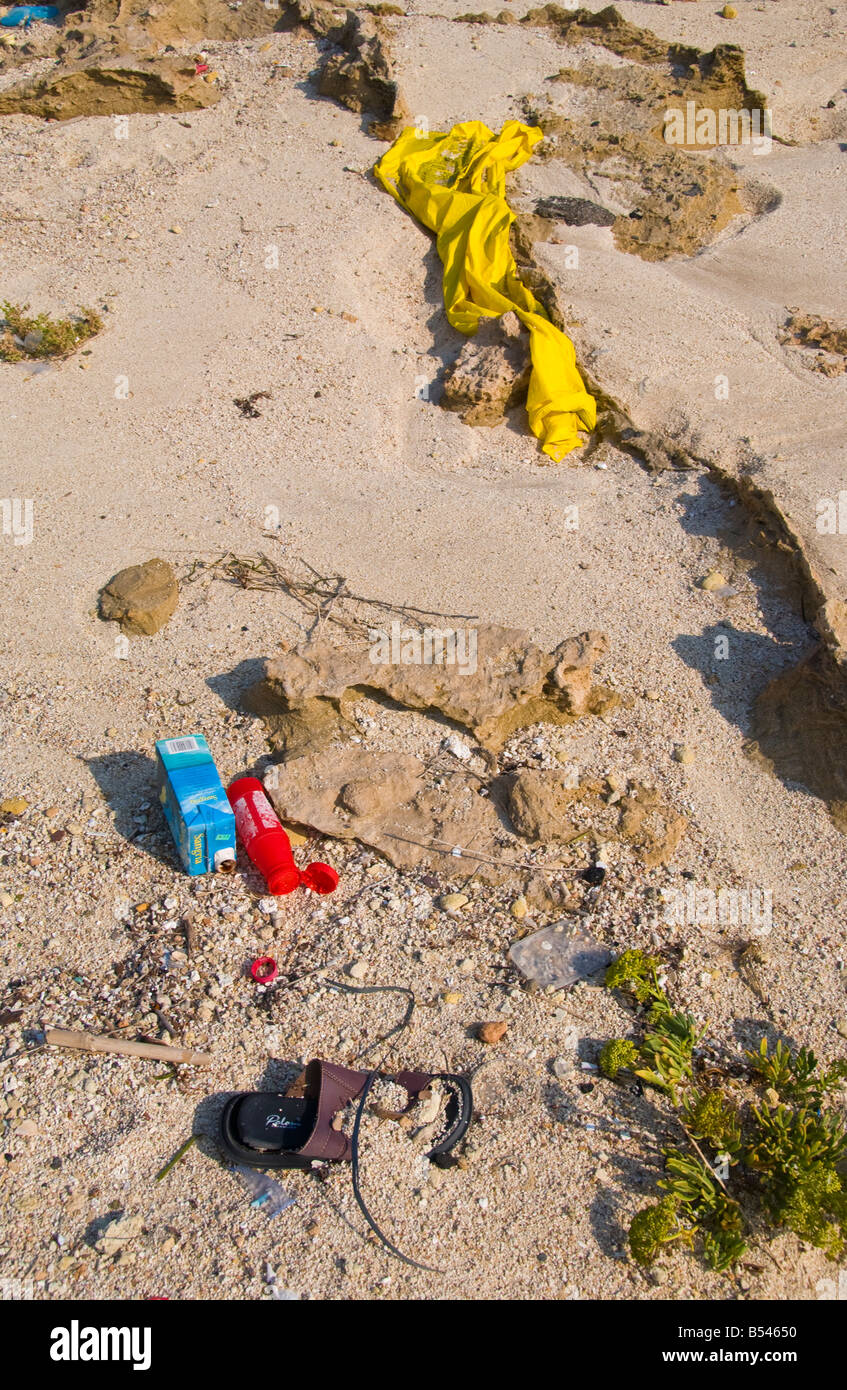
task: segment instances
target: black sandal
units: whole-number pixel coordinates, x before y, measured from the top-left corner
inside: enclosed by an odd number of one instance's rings
[[[227,1156],[238,1163],[255,1168],[309,1168],[313,1161],[353,1161],[354,1153],[350,1137],[332,1127],[332,1119],[353,1100],[362,1103],[380,1073],[352,1070],[316,1058],[307,1065],[303,1097],[286,1096],[276,1092],[239,1092],[227,1102],[220,1120],[220,1141]],[[427,1154],[430,1159],[448,1154],[465,1135],[473,1113],[472,1091],[466,1078],[454,1074],[402,1071],[386,1078],[404,1087],[409,1097],[408,1111],[433,1080],[442,1080],[447,1091],[446,1116],[447,1132]]]

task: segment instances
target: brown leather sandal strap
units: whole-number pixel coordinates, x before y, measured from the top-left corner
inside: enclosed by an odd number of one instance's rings
[[[398,1084],[404,1087],[409,1095],[411,1103],[417,1099],[418,1095],[430,1085],[433,1079],[433,1074],[415,1071],[402,1071],[395,1074],[392,1079]]]
[[[369,1073],[342,1067],[319,1059],[309,1062],[306,1072],[306,1089],[308,1097],[317,1099],[316,1120],[310,1136],[297,1152],[307,1158],[333,1160],[349,1159],[351,1154],[349,1137],[341,1131],[334,1130],[331,1123],[334,1116],[352,1100],[361,1095],[368,1078]]]

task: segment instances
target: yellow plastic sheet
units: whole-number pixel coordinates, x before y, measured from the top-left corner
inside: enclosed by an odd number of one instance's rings
[[[444,267],[443,286],[446,311],[451,324],[466,335],[475,333],[482,316],[498,317],[512,309],[529,331],[532,368],[527,404],[530,427],[541,442],[544,453],[557,462],[583,442],[577,430],[592,431],[596,421],[596,405],[577,371],[573,342],[550,322],[544,309],[520,280],[509,245],[509,229],[514,216],[505,199],[505,175],[529,159],[543,132],[513,120],[505,123],[498,137],[481,121],[456,124],[450,132],[421,135],[413,128],[406,129],[375,166],[375,175],[400,204],[437,235],[437,248]]]

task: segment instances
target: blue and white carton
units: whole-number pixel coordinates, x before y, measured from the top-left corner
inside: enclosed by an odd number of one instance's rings
[[[190,876],[213,872],[232,872],[236,861],[236,833],[234,816],[205,738],[195,735],[156,741],[156,753],[160,802],[184,866]]]

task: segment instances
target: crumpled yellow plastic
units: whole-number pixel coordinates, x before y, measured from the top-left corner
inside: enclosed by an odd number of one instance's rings
[[[376,164],[373,173],[402,206],[437,235],[437,250],[444,266],[443,289],[448,322],[465,334],[475,334],[481,316],[498,317],[513,310],[529,331],[532,366],[527,403],[529,423],[545,454],[557,462],[583,443],[577,430],[592,431],[596,422],[596,406],[576,367],[574,347],[570,339],[550,322],[543,307],[520,281],[509,244],[509,229],[514,217],[505,198],[505,174],[526,162],[542,137],[541,130],[513,120],[506,122],[497,136],[483,122],[471,121],[455,125],[449,133],[419,134],[415,128],[407,128]]]

